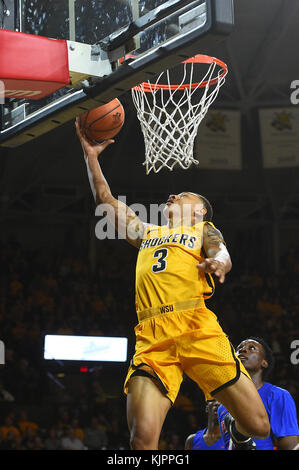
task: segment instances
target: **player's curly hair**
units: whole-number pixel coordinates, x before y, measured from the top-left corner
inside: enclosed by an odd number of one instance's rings
[[[268,365],[268,367],[263,369],[262,378],[265,381],[270,377],[275,365],[275,361],[273,353],[271,349],[264,339],[260,337],[250,336],[246,339],[249,340],[253,340],[257,342],[262,346],[264,353],[265,360],[267,361]]]

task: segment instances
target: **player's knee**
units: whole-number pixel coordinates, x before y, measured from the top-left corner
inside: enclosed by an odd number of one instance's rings
[[[155,448],[154,436],[152,431],[148,428],[145,426],[140,425],[142,426],[137,426],[131,431],[130,438],[130,446],[132,450],[136,450],[153,449]]]
[[[265,414],[260,420],[259,429],[259,435],[261,439],[265,439],[269,436],[270,432],[270,425],[268,417],[266,413]]]
[[[266,412],[261,412],[260,414],[256,414],[256,416],[252,416],[248,424],[248,431],[250,435],[259,439],[263,439],[267,438],[270,432],[270,425],[268,417]]]

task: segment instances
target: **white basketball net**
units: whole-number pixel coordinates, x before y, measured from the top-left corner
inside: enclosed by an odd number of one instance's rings
[[[183,63],[183,76],[180,84],[174,88],[171,84],[169,70],[162,72],[155,81],[144,82],[132,89],[132,98],[137,111],[137,116],[140,121],[145,143],[145,160],[143,164],[146,168],[146,175],[153,170],[156,174],[163,168],[173,169],[177,163],[184,169],[188,169],[193,164],[197,165],[199,162],[193,156],[194,141],[197,135],[199,125],[206,114],[208,109],[216,98],[220,88],[225,81],[226,72],[214,60],[211,64],[207,64],[208,70],[200,82],[193,84],[193,78],[194,70],[198,63]],[[202,95],[198,98],[198,93],[201,88]]]

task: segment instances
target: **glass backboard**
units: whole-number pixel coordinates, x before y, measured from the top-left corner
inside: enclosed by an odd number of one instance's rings
[[[47,97],[37,101],[16,98],[8,99],[1,106],[0,145],[14,147],[22,144],[72,119],[80,113],[109,101],[125,92],[145,79],[179,63],[197,53],[199,48],[204,53],[210,41],[225,37],[230,31],[233,25],[233,0],[89,0],[49,0],[45,3],[38,0],[19,0],[12,2],[14,9],[14,29],[19,32],[77,43],[89,44],[111,63],[111,73],[99,79],[92,77],[88,83],[67,86]],[[131,59],[120,65],[120,58],[135,55]],[[1,24],[6,27],[3,14]]]

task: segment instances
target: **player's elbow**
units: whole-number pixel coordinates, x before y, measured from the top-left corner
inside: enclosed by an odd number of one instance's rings
[[[95,185],[96,187],[97,197],[97,201],[98,203],[114,205],[115,198],[113,197],[109,189],[97,187],[97,185]]]

